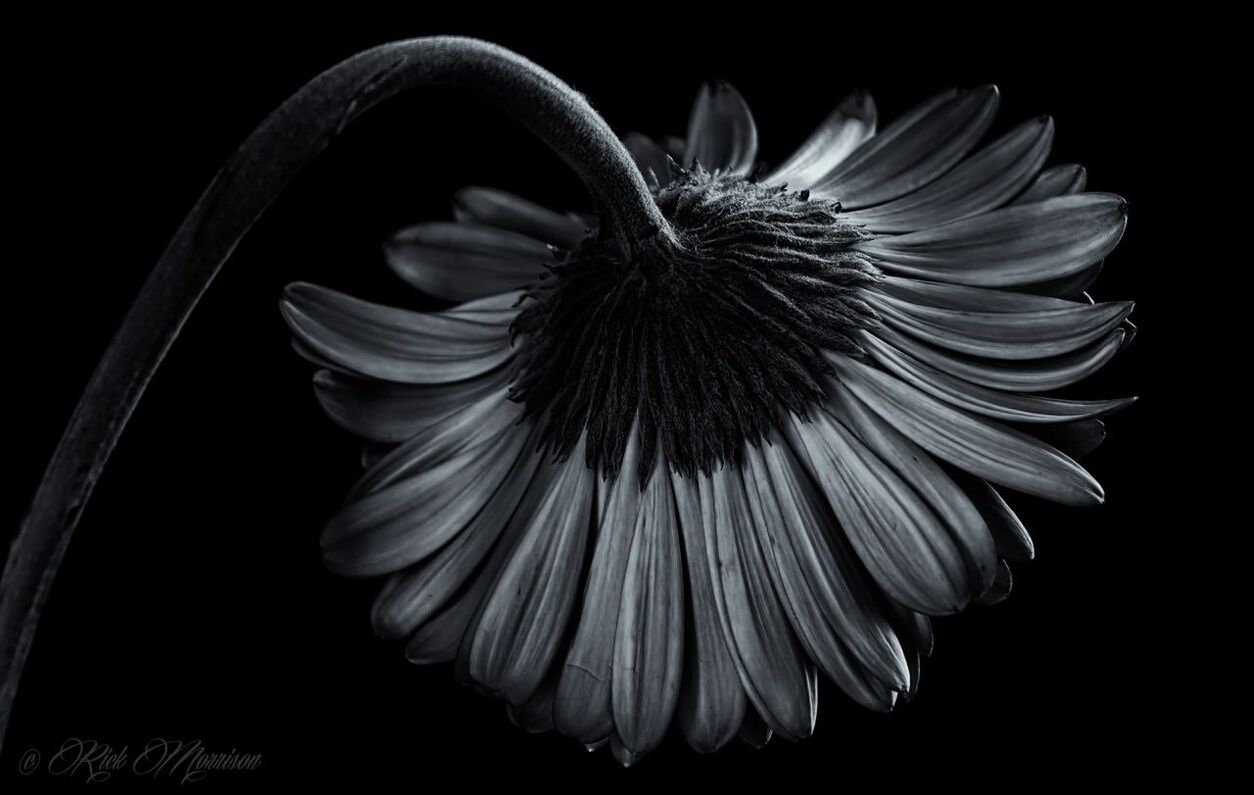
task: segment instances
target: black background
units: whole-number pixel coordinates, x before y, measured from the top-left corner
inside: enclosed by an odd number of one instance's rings
[[[397,646],[374,638],[366,615],[376,584],[335,579],[319,563],[318,532],[358,472],[356,446],[315,407],[309,367],[292,353],[276,304],[283,284],[301,278],[395,304],[419,301],[386,271],[377,242],[413,220],[448,217],[451,192],[467,183],[500,186],[560,208],[583,207],[581,187],[555,156],[502,115],[452,92],[432,89],[393,101],[368,114],[294,183],[242,245],[187,326],[124,435],[62,566],[28,663],[0,764],[0,780],[15,781],[16,758],[29,747],[48,753],[69,736],[136,748],[152,737],[199,738],[210,749],[262,753],[260,773],[218,775],[219,783],[264,777],[290,784],[363,777],[418,788],[455,774],[473,786],[559,779],[586,786],[817,781],[823,787],[876,777],[891,782],[926,776],[988,788],[1054,776],[1154,774],[1183,755],[1174,706],[1187,677],[1173,662],[1188,618],[1179,599],[1176,505],[1162,473],[1179,466],[1173,444],[1179,335],[1172,335],[1172,231],[1180,219],[1164,174],[1185,125],[1184,76],[1149,38],[1079,22],[1016,24],[994,34],[985,18],[900,30],[901,19],[834,18],[779,26],[720,12],[718,23],[615,10],[626,22],[567,17],[554,10],[507,21],[492,16],[350,23],[328,18],[281,26],[228,17],[78,19],[11,32],[9,189],[21,202],[9,221],[4,294],[7,417],[3,526],[15,527],[82,385],[146,272],[217,167],[269,110],[318,71],[370,44],[423,33],[458,32],[489,37],[530,56],[583,91],[616,129],[681,134],[699,81],[723,77],[738,86],[756,112],[765,160],[779,162],[849,89],[869,87],[887,120],[942,87],[997,82],[1004,96],[997,131],[1034,114],[1053,113],[1058,131],[1052,162],[1084,162],[1092,189],[1119,192],[1131,202],[1130,228],[1094,291],[1099,299],[1137,299],[1138,338],[1083,390],[1089,397],[1141,394],[1142,402],[1110,421],[1108,442],[1085,462],[1107,489],[1107,506],[1086,511],[1015,501],[1037,542],[1038,559],[1017,567],[1010,601],[938,622],[938,640],[917,700],[889,716],[862,712],[825,687],[813,739],[697,756],[676,737],[631,771],[555,735],[531,736],[511,725],[500,706],[455,684],[446,667],[413,668]]]

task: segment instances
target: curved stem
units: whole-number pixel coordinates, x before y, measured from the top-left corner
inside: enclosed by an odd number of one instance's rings
[[[376,103],[414,86],[437,84],[467,88],[513,116],[554,149],[584,180],[609,228],[630,256],[643,241],[673,236],[631,158],[605,122],[576,91],[545,70],[509,50],[482,41],[452,37],[431,37],[391,43],[365,51],[327,70],[290,97],[254,131],[206,189],[159,260],[93,374],[58,445],[11,549],[0,583],[0,745],[8,722],[17,685],[47,594],[77,522],[117,440],[150,379],[200,297],[239,241],[296,173],[326,147],[351,122]]]

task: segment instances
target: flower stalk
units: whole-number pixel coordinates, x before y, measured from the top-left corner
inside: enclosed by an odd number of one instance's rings
[[[327,70],[290,97],[249,136],[200,197],[154,268],[94,372],[58,444],[9,553],[0,584],[0,741],[2,745],[18,683],[46,598],[77,523],[114,446],[150,380],[206,288],[242,238],[292,178],[356,118],[376,104],[407,89],[431,84],[466,88],[514,117],[553,149],[576,171],[588,188],[601,218],[629,257],[650,241],[673,241],[673,234],[630,156],[611,129],[579,93],[547,71],[511,51],[483,41],[456,37],[427,37],[391,43],[367,50]]]

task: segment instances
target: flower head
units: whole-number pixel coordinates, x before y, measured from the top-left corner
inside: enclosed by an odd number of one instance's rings
[[[875,104],[865,92],[846,98],[794,155],[772,170],[757,169],[757,129],[743,98],[725,83],[701,89],[684,140],[624,137],[663,220],[650,236],[608,234],[598,217],[557,213],[500,191],[468,187],[455,198],[455,222],[424,223],[401,231],[386,245],[387,261],[405,282],[455,305],[433,313],[383,307],[305,283],[289,286],[281,305],[301,354],[322,367],[313,383],[330,418],[368,442],[368,468],[322,536],[327,565],[344,576],[388,576],[371,616],[381,635],[402,639],[413,662],[455,661],[460,678],[507,701],[512,718],[530,730],[557,729],[590,746],[608,742],[625,764],[655,748],[675,718],[694,749],[714,751],[735,736],[802,738],[812,731],[819,670],[859,704],[885,711],[913,692],[932,637],[928,618],[1006,597],[1010,562],[1032,557],[1032,542],[998,490],[1004,488],[1068,504],[1100,504],[1102,488],[1074,459],[1101,441],[1101,418],[1130,400],[1084,401],[1037,395],[1074,384],[1104,365],[1131,336],[1130,302],[1094,303],[1084,292],[1123,233],[1127,206],[1118,196],[1083,192],[1084,170],[1067,164],[1042,170],[1054,135],[1049,118],[1031,119],[981,147],[999,103],[995,88],[943,91],[878,132]]]

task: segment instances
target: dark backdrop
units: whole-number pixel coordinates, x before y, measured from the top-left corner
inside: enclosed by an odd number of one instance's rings
[[[1093,397],[1138,393],[1143,401],[1109,421],[1109,440],[1085,462],[1107,488],[1108,504],[1095,510],[1063,509],[1021,498],[1015,503],[1037,541],[1038,560],[1017,567],[1010,601],[937,622],[937,645],[916,700],[890,716],[861,712],[824,686],[815,737],[754,752],[739,745],[710,758],[694,754],[676,737],[632,771],[554,735],[530,736],[510,724],[500,706],[457,685],[446,667],[413,668],[395,645],[374,638],[366,615],[376,584],[336,579],[321,568],[317,534],[356,474],[356,447],[315,407],[306,364],[293,355],[276,307],[279,290],[289,280],[311,280],[393,303],[416,300],[385,270],[377,243],[412,220],[447,217],[451,192],[466,183],[499,186],[563,208],[584,205],[581,187],[560,162],[509,119],[457,94],[434,89],[372,111],[287,190],[211,288],[131,422],[68,551],[29,660],[0,764],[0,777],[14,782],[18,756],[32,746],[46,753],[75,735],[134,749],[152,737],[196,738],[212,749],[262,753],[262,775],[292,784],[362,776],[419,788],[459,773],[475,785],[561,778],[593,787],[684,782],[839,786],[848,778],[938,775],[982,788],[1035,781],[1043,774],[1152,772],[1178,754],[1158,742],[1179,732],[1169,710],[1181,677],[1170,664],[1179,626],[1171,576],[1174,506],[1160,473],[1171,465],[1174,362],[1167,232],[1178,217],[1162,175],[1175,131],[1186,124],[1179,74],[1146,39],[1070,22],[986,32],[987,18],[898,31],[895,20],[837,16],[766,29],[764,8],[751,20],[720,12],[718,25],[619,10],[629,24],[540,13],[533,18],[349,22],[325,18],[281,27],[219,17],[67,19],[11,31],[9,187],[19,206],[9,220],[4,292],[7,426],[3,527],[15,527],[82,385],[150,265],[221,162],[269,110],[316,72],[370,44],[421,33],[472,32],[516,48],[576,85],[617,129],[680,134],[700,80],[723,77],[738,86],[756,111],[764,158],[777,162],[853,87],[871,88],[888,120],[940,87],[998,82],[1004,95],[998,130],[1033,114],[1053,113],[1059,129],[1052,162],[1083,161],[1093,189],[1120,192],[1131,202],[1130,229],[1094,291],[1099,299],[1136,299],[1140,337],[1084,390]]]

